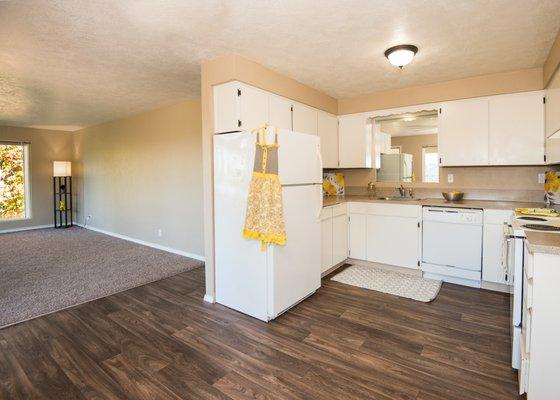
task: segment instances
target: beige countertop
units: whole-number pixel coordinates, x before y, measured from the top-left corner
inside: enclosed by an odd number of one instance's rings
[[[541,232],[533,231],[524,231],[527,238],[529,251],[533,253],[542,253],[560,255],[560,233]]]
[[[468,200],[463,200],[459,202],[449,202],[442,198],[438,199],[431,198],[415,200],[381,200],[375,195],[346,195],[344,196],[328,196],[324,197],[323,204],[325,207],[348,202],[364,202],[379,203],[402,204],[410,204],[424,206],[435,206],[461,208],[471,208],[501,210],[513,210],[516,208],[535,208],[544,207],[543,203],[531,202]],[[541,232],[533,231],[526,231],[527,240],[529,245],[529,250],[535,252],[560,255],[560,233]]]
[[[380,203],[403,204],[410,204],[424,206],[435,206],[461,208],[495,209],[502,210],[513,210],[520,207],[531,208],[543,207],[543,203],[527,202],[501,201],[467,200],[463,200],[459,202],[449,202],[442,198],[432,198],[413,200],[381,200],[375,195],[370,196],[366,195],[347,195],[343,196],[325,196],[323,202],[324,207],[330,206],[347,202],[365,202]]]

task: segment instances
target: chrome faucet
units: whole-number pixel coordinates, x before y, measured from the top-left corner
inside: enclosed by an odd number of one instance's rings
[[[398,190],[400,194],[401,197],[406,197],[406,190],[402,184],[401,183],[400,187],[397,187],[396,190]]]

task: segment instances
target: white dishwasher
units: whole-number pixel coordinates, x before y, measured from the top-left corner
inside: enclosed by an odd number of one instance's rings
[[[422,265],[423,275],[428,278],[440,279],[449,282],[476,287],[480,287],[481,280],[482,258],[483,224],[483,210],[477,209],[432,207],[423,207],[422,252]]]

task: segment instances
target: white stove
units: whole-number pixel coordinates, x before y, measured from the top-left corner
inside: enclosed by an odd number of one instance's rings
[[[513,217],[512,225],[504,225],[504,241],[507,251],[505,252],[506,256],[503,263],[506,272],[513,281],[513,293],[511,305],[512,315],[512,365],[514,369],[519,369],[521,361],[521,347],[520,340],[523,321],[523,272],[526,255],[526,232],[545,232],[555,234],[560,234],[560,217],[546,217],[522,215],[517,215]]]

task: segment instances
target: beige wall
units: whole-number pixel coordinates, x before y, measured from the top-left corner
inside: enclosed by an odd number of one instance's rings
[[[549,84],[552,78],[556,71],[558,71],[560,64],[560,30],[553,44],[543,67],[543,80],[545,88]]]
[[[74,134],[75,156],[77,160],[76,170],[79,177],[80,200],[78,204],[78,220],[84,224],[86,216],[91,215],[92,219],[86,223],[92,227],[160,245],[198,256],[204,255],[203,233],[201,108],[199,100],[192,100],[84,129]],[[162,229],[162,237],[157,236],[158,229]]]
[[[29,164],[31,199],[31,218],[26,220],[8,221],[0,221],[0,231],[53,224],[53,169],[53,161],[70,161],[72,157],[72,136],[71,132],[4,126],[0,126],[0,141],[25,141],[30,142],[29,149]]]
[[[401,152],[404,153],[412,154],[413,158],[413,170],[415,181],[422,182],[422,149],[426,146],[437,146],[438,143],[437,134],[433,134],[431,135],[398,136],[396,136],[391,138],[391,146],[401,146]]]
[[[213,104],[212,89],[214,85],[234,80],[238,80],[257,87],[335,114],[337,113],[337,100],[331,97],[261,65],[236,55],[230,55],[216,59],[203,62],[201,68],[201,92],[202,112],[204,191],[204,227],[206,266],[206,290],[207,300],[213,300],[215,291],[214,276],[213,187],[213,161],[212,157],[213,117]]]
[[[338,100],[338,114],[342,115],[361,112],[444,101],[501,94],[537,90],[543,89],[543,71],[541,67],[531,69],[492,74],[456,80],[419,86],[410,87],[373,93],[366,95]]]

